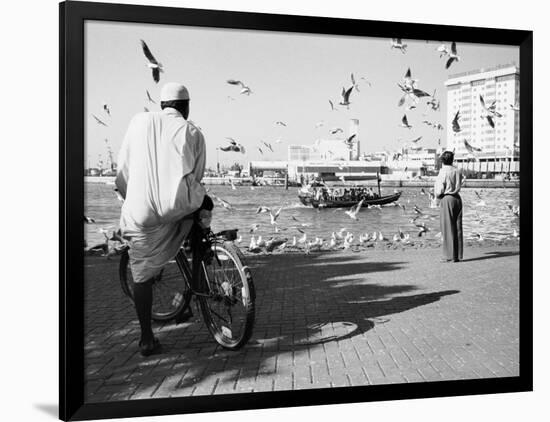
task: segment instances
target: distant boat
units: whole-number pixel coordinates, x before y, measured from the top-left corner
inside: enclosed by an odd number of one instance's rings
[[[316,208],[341,208],[355,206],[359,201],[363,200],[363,207],[375,205],[385,205],[396,201],[401,197],[401,192],[396,192],[390,195],[382,195],[374,192],[365,186],[335,185],[331,186],[314,182],[299,190],[298,196],[302,204]]]

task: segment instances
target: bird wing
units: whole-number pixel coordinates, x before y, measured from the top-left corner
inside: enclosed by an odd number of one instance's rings
[[[405,103],[406,95],[407,94],[403,95],[400,99],[398,103],[398,107],[400,107]]]
[[[356,134],[355,134],[351,135],[351,136],[347,138],[346,143],[351,143],[356,136]]]
[[[228,147],[219,147],[220,150],[226,152],[231,150],[231,146],[226,146]]]
[[[488,123],[491,127],[492,128],[496,127],[495,126],[494,120],[493,120],[492,116],[488,116],[490,115],[486,116],[486,118],[488,122]]]
[[[160,72],[159,68],[153,68],[152,71],[152,75],[155,82],[158,83],[160,79]]]
[[[144,40],[140,40],[144,54],[149,62],[157,65],[159,64],[151,52]]]
[[[330,100],[329,99],[329,103],[330,105],[332,110],[334,110],[334,105],[332,101]]]
[[[352,91],[354,87],[352,85],[346,92],[345,90],[344,98],[345,102],[349,102],[349,98]]]
[[[227,83],[233,85],[240,85],[241,87],[245,87],[244,86],[243,82],[242,82],[238,80],[229,79],[228,81],[227,79]]]
[[[408,126],[409,126],[408,122],[407,117],[405,114],[402,119],[402,121],[403,125]]]
[[[414,90],[413,88],[413,94],[417,97],[429,97],[430,95],[424,91],[415,88]]]
[[[92,115],[97,122],[98,123],[104,126],[107,126],[107,124],[105,123],[96,116],[92,114]]]
[[[445,68],[448,69],[455,60],[455,59],[456,58],[452,57],[447,60]]]
[[[456,42],[452,42],[451,47],[451,52],[453,55],[457,55],[457,53]]]
[[[229,137],[224,138],[228,140],[229,140],[230,144],[236,146],[237,143],[233,138]]]
[[[473,148],[472,147],[466,139],[463,140],[464,144],[464,145],[468,152],[472,153],[473,152]]]
[[[486,107],[484,99],[482,95],[479,96],[481,105],[486,111],[487,109],[487,107]]]
[[[411,71],[409,67],[405,75],[405,79],[409,79],[413,76],[411,76]]]
[[[418,143],[417,142],[422,139],[422,136],[419,137],[411,141],[414,143]]]
[[[452,127],[454,132],[458,132],[460,131],[460,127],[458,122],[459,116],[459,112],[458,110],[452,122]]]

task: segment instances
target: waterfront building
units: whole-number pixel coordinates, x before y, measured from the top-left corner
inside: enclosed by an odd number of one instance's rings
[[[318,139],[311,145],[289,145],[287,158],[289,162],[324,161],[337,161],[341,160],[345,161],[356,160],[360,159],[361,148],[359,136],[359,119],[350,119],[348,135],[344,135],[343,132],[336,134],[333,138],[325,139]],[[350,137],[355,134],[351,148],[344,142],[346,138]]]
[[[320,159],[320,156],[318,150],[315,145],[288,145],[288,162],[301,162],[308,161],[314,159]]]
[[[351,160],[352,152],[349,147],[345,144],[343,139],[318,139],[315,144],[319,152],[319,156],[320,160],[329,161],[336,161],[340,160],[347,161]]]
[[[514,145],[519,146],[519,112],[513,109],[519,102],[519,67],[514,64],[508,64],[451,75],[445,83],[447,90],[447,150],[454,150],[456,155],[469,155],[463,143],[465,138],[473,147],[481,148],[483,154],[507,155],[507,151],[515,149]],[[495,128],[491,127],[483,115],[484,111],[479,96],[483,96],[486,106],[490,106],[495,101],[496,111],[503,116],[494,118]],[[458,110],[460,113],[459,123],[462,130],[456,134],[452,128],[452,122]]]
[[[520,143],[519,130],[519,112],[517,108],[520,93],[519,80],[519,67],[514,64],[508,64],[485,69],[480,69],[453,75],[445,82],[447,89],[447,150],[455,150],[455,162],[457,166],[464,169],[472,177],[494,177],[498,174],[519,175],[519,147]],[[495,110],[503,116],[494,118],[495,128],[491,127],[484,115],[484,111],[480,99],[481,94],[487,107],[495,101]],[[457,111],[460,111],[459,123],[462,130],[456,134],[452,131],[452,121]],[[475,148],[481,148],[480,152],[469,153],[464,144],[464,138]]]

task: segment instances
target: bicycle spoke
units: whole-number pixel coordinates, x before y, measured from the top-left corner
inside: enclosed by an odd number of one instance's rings
[[[221,320],[222,320],[227,323],[231,323],[230,322],[215,311],[210,306],[210,311],[215,315]]]

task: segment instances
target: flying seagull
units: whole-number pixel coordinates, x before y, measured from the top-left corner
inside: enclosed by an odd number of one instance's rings
[[[403,83],[397,83],[398,86],[402,91],[404,93],[398,103],[399,107],[403,105],[407,98],[413,99],[414,103],[418,103],[420,97],[430,97],[430,95],[424,91],[417,88],[416,86],[417,80],[413,79],[411,75],[411,71],[409,67],[403,79]]]
[[[160,72],[164,72],[162,64],[158,62],[151,52],[144,40],[140,40],[144,55],[145,55],[148,62],[147,65],[152,71],[152,75],[155,82],[158,83],[160,79]]]
[[[434,92],[430,99],[427,103],[431,108],[431,109],[435,111],[439,110],[440,106],[440,101],[435,98],[436,90],[434,90]]]
[[[99,124],[107,127],[108,125],[101,120],[96,116],[93,113],[92,116],[96,121]]]
[[[278,125],[286,127],[287,126],[284,122],[280,121],[276,121],[275,124]]]
[[[437,47],[437,50],[440,54],[440,58],[441,58],[450,54],[450,52],[446,44],[441,44],[441,45]]]
[[[364,200],[362,198],[362,200],[358,202],[355,206],[353,206],[348,210],[344,212],[352,219],[355,220],[359,219],[357,217],[357,215],[361,208],[362,204]]]
[[[403,43],[401,38],[392,38],[391,41],[391,49],[399,49],[403,54],[406,53],[407,44],[405,44]]]
[[[102,106],[104,111],[108,114],[107,115],[111,116],[110,108],[109,107],[107,103],[105,102],[103,102]]]
[[[229,141],[230,145],[226,147],[218,147],[221,151],[228,152],[228,151],[245,153],[245,147],[242,145],[236,142],[233,138],[227,137],[228,141]]]
[[[350,104],[349,99],[351,93],[354,87],[355,86],[352,86],[346,90],[345,88],[342,88],[341,97],[342,95],[342,101],[338,104],[349,107]]]
[[[416,82],[417,84],[418,80],[412,78],[412,75],[410,67],[409,67],[403,79],[403,85],[409,89],[410,90],[414,90],[412,89],[416,88]]]
[[[469,140],[463,139],[464,145],[468,152],[472,154],[476,152],[482,152],[482,150],[481,148],[472,146],[468,141]]]
[[[416,143],[421,140],[423,136],[419,136],[419,137],[412,140],[409,142]]]
[[[348,137],[348,138],[344,140],[344,143],[351,149],[353,145],[354,141],[355,136],[356,138],[356,134],[352,134],[352,135]]]
[[[339,133],[339,132],[343,133],[343,129],[339,128],[334,128],[330,130],[330,133],[334,135],[335,134]]]
[[[279,216],[282,209],[282,207],[281,206],[275,214],[274,214],[270,211],[269,210],[270,218],[270,224],[273,225],[277,224],[276,221]]]
[[[212,197],[217,200],[220,205],[224,208],[228,210],[234,210],[234,207],[228,202],[223,199],[212,194]]]
[[[455,115],[455,116],[452,121],[452,128],[454,133],[457,133],[461,131],[460,125],[459,124],[460,114],[460,110],[458,110]]]
[[[252,92],[252,91],[249,86],[245,85],[242,81],[238,80],[231,79],[227,80],[227,83],[233,85],[239,85],[241,88],[240,94],[250,95]]]
[[[480,95],[480,102],[483,109],[485,113],[482,114],[482,117],[486,119],[489,125],[493,128],[495,127],[494,118],[497,117],[502,117],[502,115],[496,111],[496,100],[492,102],[490,106],[486,106],[484,99],[482,95]]]
[[[451,66],[454,61],[458,61],[461,59],[460,58],[457,53],[456,42],[452,42],[451,47],[451,51],[449,55],[449,58],[446,63],[446,67],[444,68],[448,69]]]
[[[413,126],[409,124],[408,121],[406,114],[404,114],[401,121],[400,127],[407,128],[407,129],[411,129],[412,127]]]

